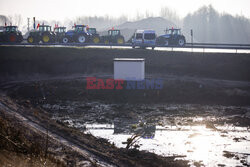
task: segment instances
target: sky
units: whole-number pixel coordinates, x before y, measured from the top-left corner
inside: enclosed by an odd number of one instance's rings
[[[211,4],[215,9],[222,13],[225,12],[234,15],[238,14],[250,18],[250,0],[152,0],[87,0],[89,1],[83,0],[0,0],[0,15],[8,15],[21,14],[24,18],[29,17],[31,18],[35,16],[37,18],[41,20],[55,20],[62,21],[67,18],[67,19],[71,19],[80,16],[103,16],[108,15],[113,17],[117,17],[125,15],[131,18],[135,17],[137,13],[145,13],[145,11],[152,13],[156,16],[158,15],[161,8],[163,7],[167,7],[171,9],[177,13],[181,18],[185,17],[189,12],[194,12],[202,6]]]

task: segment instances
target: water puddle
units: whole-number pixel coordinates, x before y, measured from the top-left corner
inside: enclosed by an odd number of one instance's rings
[[[190,160],[190,162],[200,162],[206,166],[217,166],[219,165],[234,166],[247,164],[250,165],[250,134],[246,127],[217,127],[217,131],[205,127],[207,126],[152,126],[146,128],[146,132],[144,134],[136,143],[140,146],[139,150],[146,150],[164,156],[180,155],[187,156],[182,159]],[[85,124],[86,129],[87,129],[85,133],[90,133],[97,137],[99,137],[107,139],[118,147],[127,147],[123,142],[130,138],[133,132],[129,132],[129,129],[124,129],[114,124]]]
[[[107,139],[110,143],[114,143],[118,147],[126,148],[130,137],[137,135],[134,141],[136,141],[132,146],[136,147],[140,150],[152,152],[159,155],[168,156],[176,156],[180,159],[189,160],[191,166],[195,166],[195,163],[203,164],[205,166],[250,166],[250,138],[249,119],[250,107],[219,106],[183,105],[129,105],[103,104],[98,102],[92,103],[70,102],[63,102],[65,103],[49,104],[43,105],[43,108],[51,111],[53,119],[63,122],[68,126],[77,128],[81,130],[85,133],[90,133],[94,136]]]

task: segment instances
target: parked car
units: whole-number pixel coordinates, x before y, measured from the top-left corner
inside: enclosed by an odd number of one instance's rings
[[[132,46],[133,48],[137,47],[137,46],[141,48],[152,47],[152,49],[154,49],[156,44],[156,32],[153,30],[136,30],[136,31],[132,39]]]

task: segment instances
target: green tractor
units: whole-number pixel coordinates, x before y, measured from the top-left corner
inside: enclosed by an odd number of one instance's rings
[[[104,36],[101,37],[101,42],[106,44],[113,43],[120,44],[124,44],[125,42],[124,37],[121,35],[120,30],[114,29],[108,31],[108,35]]]
[[[16,43],[21,43],[23,41],[23,37],[21,32],[19,31],[17,26],[5,26],[1,32],[0,33],[0,42]]]
[[[96,28],[90,28],[89,27],[88,32],[91,36],[90,38],[92,39],[90,41],[94,43],[100,43],[100,36],[97,32]]]
[[[42,43],[51,43],[55,42],[55,35],[53,31],[51,31],[51,26],[47,25],[39,25],[38,27],[38,31],[30,32],[30,33],[27,39],[28,43],[40,43],[38,42],[42,41]]]
[[[63,38],[65,35],[66,31],[66,27],[56,27],[54,28],[55,40],[56,42],[63,43]]]

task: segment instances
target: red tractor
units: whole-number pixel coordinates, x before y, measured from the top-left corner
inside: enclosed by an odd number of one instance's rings
[[[6,26],[4,27],[2,32],[0,32],[0,42],[15,43],[21,43],[23,41],[23,37],[21,32],[19,31],[17,26]]]

